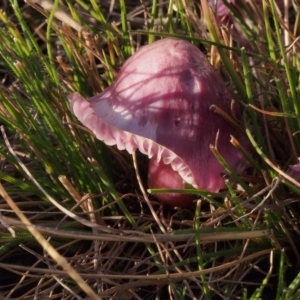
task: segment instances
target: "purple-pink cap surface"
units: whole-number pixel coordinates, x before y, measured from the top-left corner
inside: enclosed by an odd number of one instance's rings
[[[243,139],[240,132],[221,117],[209,109],[213,103],[229,114],[232,98],[219,74],[211,65],[203,53],[189,42],[175,39],[164,39],[142,47],[131,57],[124,64],[120,70],[114,83],[101,93],[89,99],[85,99],[77,93],[68,96],[73,114],[101,140],[108,145],[116,145],[120,151],[126,149],[130,154],[136,149],[164,164],[171,164],[174,171],[178,172],[184,181],[198,188],[216,192],[224,187],[223,168],[209,149],[209,145],[217,143],[218,150],[234,170],[238,167],[242,155],[230,144],[230,135]]]

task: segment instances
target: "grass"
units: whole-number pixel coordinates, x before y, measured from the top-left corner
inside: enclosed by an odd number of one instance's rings
[[[0,15],[0,123],[1,127],[0,144],[0,266],[1,272],[0,295],[3,299],[289,299],[299,299],[300,275],[299,271],[300,255],[299,251],[300,193],[299,174],[288,167],[297,163],[300,151],[300,106],[299,7],[293,6],[283,18],[277,13],[274,0],[264,1],[260,10],[240,3],[240,12],[230,7],[238,33],[225,26],[217,26],[205,0],[200,3],[179,0],[166,2],[123,1],[117,2],[91,0],[87,1],[27,1],[31,4],[11,0],[4,3]],[[106,147],[78,122],[70,112],[67,96],[75,90],[87,97],[100,92],[112,83],[122,64],[140,46],[162,37],[177,37],[186,39],[200,47],[222,75],[235,97],[245,107],[240,125],[247,135],[253,147],[252,153],[247,153],[233,137],[232,142],[244,155],[248,165],[247,172],[241,176],[232,171],[215,148],[211,149],[228,172],[227,188],[219,193],[211,193],[186,189],[186,193],[198,194],[199,198],[191,208],[181,210],[163,206],[147,193],[144,180],[148,162],[138,152],[134,158],[111,147]]]

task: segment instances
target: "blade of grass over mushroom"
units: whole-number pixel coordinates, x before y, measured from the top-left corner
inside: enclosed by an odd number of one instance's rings
[[[218,42],[187,35],[182,36],[177,34],[166,32],[160,32],[159,35],[157,31],[133,30],[131,30],[131,34],[134,35],[141,35],[141,34],[149,37],[150,36],[156,36],[168,38],[173,38],[185,40],[189,41],[194,44],[196,45],[201,44],[211,46],[221,47],[222,49],[232,51],[238,54],[241,52],[241,49],[237,47],[225,45],[223,44],[219,41]],[[264,59],[259,53],[254,53],[250,51],[246,51],[246,54],[250,57],[258,59],[260,61]]]
[[[189,189],[191,188],[183,189],[161,189],[152,188],[147,190],[147,192],[151,194],[164,193],[175,193],[186,194],[197,195],[205,197],[211,197],[209,196],[216,197],[224,197],[225,195],[225,193],[216,193],[204,190],[194,189],[195,188]]]

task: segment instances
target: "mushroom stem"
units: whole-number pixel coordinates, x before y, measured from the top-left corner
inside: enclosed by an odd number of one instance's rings
[[[157,158],[151,158],[149,162],[148,177],[148,186],[151,190],[152,188],[171,189],[185,189],[185,182],[179,174],[173,170],[170,164],[167,165],[162,162],[157,162]],[[155,194],[156,198],[165,204],[178,207],[185,208],[191,205],[192,201],[196,198],[194,195],[175,193],[162,193],[160,194]]]

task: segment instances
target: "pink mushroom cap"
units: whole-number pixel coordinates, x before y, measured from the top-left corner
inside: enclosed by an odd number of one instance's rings
[[[216,192],[225,187],[223,175],[223,169],[209,148],[209,144],[215,144],[218,134],[217,145],[219,151],[233,169],[237,169],[242,155],[230,144],[230,135],[243,139],[240,132],[221,117],[210,110],[210,105],[215,104],[230,115],[230,106],[232,98],[220,76],[199,49],[186,41],[174,39],[163,39],[141,48],[125,62],[118,74],[114,83],[101,93],[87,100],[77,93],[70,95],[71,111],[86,127],[93,131],[97,138],[108,145],[116,145],[119,150],[126,150],[130,153],[138,149],[161,166],[163,175],[165,165],[169,165],[166,173],[170,174],[170,167],[181,176],[182,181],[198,188]],[[151,177],[149,182],[159,182]],[[175,204],[183,207],[177,199]],[[172,205],[172,200],[168,201],[160,199]],[[178,183],[173,187],[178,189]],[[172,188],[171,175],[170,180]]]

